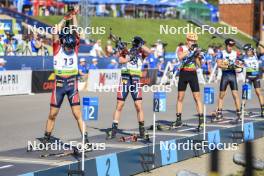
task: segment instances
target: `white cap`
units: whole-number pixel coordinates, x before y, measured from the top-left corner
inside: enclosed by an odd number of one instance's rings
[[[158,60],[163,61],[164,61],[164,58],[161,58]]]
[[[0,58],[0,63],[6,63],[7,61],[2,58]]]
[[[214,50],[211,48],[208,49],[208,54],[214,54]]]
[[[111,59],[112,64],[113,63],[117,63],[115,59]]]
[[[94,58],[93,57],[92,62],[96,62],[97,60],[98,59]]]
[[[86,62],[86,59],[85,58],[81,58],[80,61],[81,62]]]

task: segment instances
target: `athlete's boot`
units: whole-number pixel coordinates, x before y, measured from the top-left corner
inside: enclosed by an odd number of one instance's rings
[[[239,123],[242,119],[241,118],[242,113],[241,110],[237,110],[236,113],[237,114],[237,118],[235,119],[235,123]]]
[[[145,129],[144,125],[144,121],[140,122],[139,123],[139,137],[147,141],[149,141],[149,136]]]
[[[199,115],[199,121],[198,126],[197,130],[198,128],[198,132],[200,132],[204,127],[204,119],[203,114],[199,114],[198,117]]]
[[[172,123],[172,127],[178,127],[182,126],[181,115],[181,113],[177,113],[176,116],[177,116],[176,121]]]
[[[89,141],[88,137],[88,133],[86,131],[84,135],[84,140],[85,146],[85,148],[86,146],[85,151],[91,151],[92,149],[92,145]]]
[[[220,121],[224,118],[223,117],[222,109],[218,109],[216,112],[216,115],[214,119],[211,120],[213,121]]]
[[[118,123],[113,122],[112,125],[112,126],[111,130],[107,132],[107,139],[112,139],[116,137],[116,135],[118,128]]]
[[[41,144],[42,142],[45,146],[49,143],[52,143],[51,136],[51,132],[46,132],[45,131],[44,136],[41,141]]]
[[[261,116],[263,119],[264,115],[264,105],[261,105]]]

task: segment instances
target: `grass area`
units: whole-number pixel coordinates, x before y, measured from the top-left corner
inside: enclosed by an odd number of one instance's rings
[[[186,25],[190,24],[186,20],[164,19],[126,19],[122,18],[100,17],[91,17],[91,26],[95,28],[96,27],[105,27],[106,33],[102,35],[92,35],[91,38],[94,39],[102,39],[104,45],[106,42],[109,34],[109,30],[110,26],[113,30],[113,33],[117,35],[122,37],[123,40],[127,41],[131,41],[133,36],[138,35],[142,37],[146,40],[148,45],[153,44],[157,39],[161,39],[164,42],[168,43],[167,51],[175,52],[174,51],[179,42],[185,42],[185,35],[181,33],[172,34],[168,34],[160,33],[160,25],[166,26],[166,25],[172,29],[175,28],[188,26]],[[210,33],[200,34],[198,44],[203,48],[207,48],[208,45],[214,43],[223,43],[223,40],[219,38],[212,40]],[[62,17],[60,16],[54,16],[50,17],[37,17],[37,19],[49,24],[53,25],[59,22]],[[246,43],[254,43],[252,40],[241,34],[235,35],[230,35],[230,37],[238,37],[242,41]],[[215,27],[224,26],[215,22],[214,24],[209,24]]]
[[[232,38],[233,37],[237,39],[238,39],[244,43],[251,43],[254,47],[256,44],[257,43],[253,40],[249,38],[241,33],[238,32],[238,33],[234,35],[235,34],[226,35]],[[223,24],[217,23],[212,23],[208,22],[209,25],[216,28],[219,27],[225,27],[227,30],[228,26]]]
[[[218,0],[207,0],[209,4],[210,3],[214,5],[217,6],[218,6]]]

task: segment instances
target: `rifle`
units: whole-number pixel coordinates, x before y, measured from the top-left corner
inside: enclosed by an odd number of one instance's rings
[[[112,33],[112,28],[110,28],[110,32],[109,39],[113,41],[114,43],[115,41],[115,45],[114,54],[118,53],[118,52],[122,54],[120,55],[129,55],[130,57],[130,61],[133,65],[136,64],[137,64],[138,58],[138,48],[131,47],[133,48],[129,49],[128,49],[127,45],[131,43],[129,42],[123,41],[120,36],[119,38],[118,36],[117,36]]]
[[[193,62],[198,56],[200,60],[201,60],[204,54],[204,51],[200,48],[199,48],[198,44],[193,44],[189,50],[191,52],[193,52],[191,56],[190,56],[184,61],[183,65],[186,65],[192,62]]]
[[[127,45],[130,43],[123,41],[122,41],[121,37],[119,37],[113,34],[112,32],[112,28],[110,28],[110,30],[109,39],[114,42],[115,42],[114,54],[118,52],[120,52],[124,54],[128,54],[129,52],[127,48]]]

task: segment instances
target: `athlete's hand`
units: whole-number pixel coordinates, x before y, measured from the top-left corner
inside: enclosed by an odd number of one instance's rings
[[[74,5],[74,9],[72,13],[73,15],[77,15],[79,12],[79,6],[77,4],[75,7]]]
[[[229,61],[225,60],[222,60],[221,65],[222,68],[226,68],[227,69],[228,68],[230,64]]]
[[[189,55],[191,53],[188,51],[183,51],[183,57],[185,57]]]
[[[71,20],[73,17],[74,16],[70,13],[64,16],[64,20]]]

